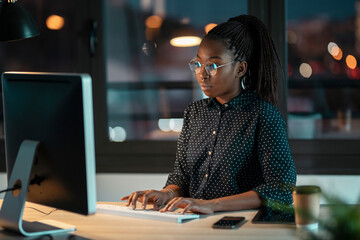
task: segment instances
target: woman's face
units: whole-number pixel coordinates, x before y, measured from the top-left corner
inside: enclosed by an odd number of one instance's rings
[[[239,73],[240,65],[244,63],[236,62],[226,65],[222,67],[218,68],[216,74],[212,76],[206,72],[205,67],[204,67],[206,63],[214,63],[219,66],[225,64],[229,63],[233,61],[233,57],[230,51],[228,51],[222,43],[216,40],[204,39],[200,45],[198,49],[196,60],[200,62],[202,66],[200,72],[196,74],[197,79],[200,86],[205,95],[211,98],[215,97],[221,104],[231,101],[234,98],[240,93],[240,82],[239,78],[244,74]]]

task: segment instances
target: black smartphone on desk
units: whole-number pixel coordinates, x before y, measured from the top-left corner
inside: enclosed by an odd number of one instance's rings
[[[212,227],[218,229],[233,229],[238,228],[246,222],[245,217],[239,217],[229,216],[225,216],[218,221],[213,224]]]

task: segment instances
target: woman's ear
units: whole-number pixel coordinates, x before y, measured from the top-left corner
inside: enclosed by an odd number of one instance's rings
[[[237,62],[235,69],[236,73],[235,71],[235,77],[237,78],[241,78],[246,73],[247,69],[248,66],[246,61],[240,61],[242,62]]]

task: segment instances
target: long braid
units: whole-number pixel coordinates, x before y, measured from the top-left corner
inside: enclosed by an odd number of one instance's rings
[[[274,44],[266,27],[258,18],[248,15],[242,15],[229,19],[227,22],[220,24],[211,30],[204,38],[208,38],[221,41],[228,50],[232,52],[236,61],[248,61],[248,70],[246,74],[247,79],[247,88],[255,90],[259,96],[259,97],[276,105],[277,103],[277,66],[276,62],[280,64],[278,56],[276,52]]]

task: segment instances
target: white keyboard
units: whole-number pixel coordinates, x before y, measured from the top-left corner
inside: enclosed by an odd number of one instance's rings
[[[165,221],[169,222],[173,222],[182,223],[183,220],[198,219],[200,216],[197,214],[188,213],[182,214],[178,212],[161,212],[150,209],[137,209],[133,210],[132,208],[124,206],[105,204],[97,204],[97,213],[101,213],[113,215],[117,215],[131,217],[144,218],[148,219]]]

